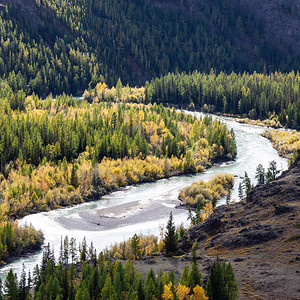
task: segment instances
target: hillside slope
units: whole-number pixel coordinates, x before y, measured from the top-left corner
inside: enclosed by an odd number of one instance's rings
[[[246,6],[254,15],[256,20],[262,23],[264,27],[264,35],[266,39],[279,47],[285,47],[287,46],[292,53],[299,55],[300,53],[300,2],[296,0],[271,0],[273,1],[265,0],[241,0],[240,2],[242,6]]]
[[[91,0],[76,1],[36,0],[0,0],[0,77],[5,77],[14,89],[22,88],[29,93],[34,92],[44,96],[51,92],[55,94],[65,93],[80,93],[89,86],[94,86],[97,81],[104,80],[110,85],[115,85],[120,76],[123,83],[142,84],[153,77],[170,72],[198,70],[208,72],[213,68],[217,71],[235,72],[273,70],[288,71],[299,68],[298,46],[297,42],[299,23],[296,0],[286,7],[283,3],[272,10],[273,2],[263,1],[265,9],[260,11],[251,1],[233,0],[229,2],[222,0],[167,0],[159,1],[147,0],[143,1],[135,0],[124,1],[108,0],[97,1]]]
[[[300,299],[299,283],[300,277],[299,269],[300,263],[300,158],[287,170],[277,180],[269,184],[256,187],[244,200],[236,204],[218,207],[206,222],[190,229],[181,240],[181,249],[189,253],[193,241],[197,239],[202,258],[207,258],[215,256],[232,262],[238,283],[241,299]],[[200,264],[206,260],[199,260]]]

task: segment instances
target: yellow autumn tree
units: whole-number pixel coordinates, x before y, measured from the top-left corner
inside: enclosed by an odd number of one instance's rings
[[[196,285],[196,286],[193,290],[194,294],[190,296],[190,299],[193,300],[209,300],[209,299],[205,294],[203,287],[202,287],[198,285]]]
[[[213,211],[213,206],[212,202],[207,202],[209,203],[206,203],[203,209],[203,212],[201,214],[201,219],[203,223],[212,213]]]
[[[172,282],[170,282],[164,286],[164,292],[162,296],[163,299],[166,300],[170,300],[174,298],[172,290]]]
[[[176,290],[176,294],[178,299],[181,300],[189,299],[190,288],[189,288],[184,285],[179,284]]]

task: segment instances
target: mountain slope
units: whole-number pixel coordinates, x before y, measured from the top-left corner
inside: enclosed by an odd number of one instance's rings
[[[114,85],[120,76],[124,83],[141,84],[153,77],[169,72],[198,70],[208,72],[213,68],[217,71],[258,71],[279,69],[286,71],[299,67],[299,59],[287,40],[283,40],[279,45],[270,42],[274,39],[267,32],[269,27],[262,23],[258,11],[254,9],[251,3],[235,0],[229,2],[222,0],[166,0],[162,1],[118,0],[73,0],[69,1],[47,0],[0,0],[0,4],[5,5],[0,8],[1,37],[0,46],[0,75],[6,78],[14,89],[22,88],[29,93],[33,91],[43,96],[52,91],[55,95],[63,92],[77,93],[101,80],[105,80],[109,85]],[[297,28],[299,21],[293,23],[293,28]]]
[[[299,157],[296,162],[276,180],[272,183],[256,187],[244,200],[236,204],[218,207],[206,222],[190,229],[181,240],[181,250],[190,251],[193,241],[197,239],[201,255],[206,256],[217,255],[221,258],[231,261],[236,272],[236,277],[238,281],[241,299],[299,299],[300,295],[299,284],[300,234],[300,160]]]

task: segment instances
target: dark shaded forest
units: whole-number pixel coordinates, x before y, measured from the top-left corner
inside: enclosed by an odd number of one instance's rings
[[[216,72],[271,71],[280,70],[284,72],[299,68],[299,57],[286,44],[273,45],[265,39],[263,24],[256,19],[246,5],[240,5],[238,0],[231,1],[230,5],[224,0],[206,1],[139,1],[135,0],[127,1],[99,1],[89,0],[79,1],[75,0],[69,1],[41,0],[15,1],[2,0],[9,6],[0,8],[0,76],[6,78],[13,90],[23,89],[28,95],[34,92],[41,95],[68,93],[77,94],[89,87],[94,87],[98,81],[103,80],[110,86],[115,85],[119,77],[125,83],[142,85],[147,80],[167,73],[197,70],[203,72],[209,72],[213,67]]]

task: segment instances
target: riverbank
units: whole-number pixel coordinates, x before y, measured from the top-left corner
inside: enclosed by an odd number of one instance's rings
[[[276,130],[272,129],[274,130],[267,130],[262,133],[262,136],[266,138],[271,141],[273,147],[278,151],[279,155],[289,159],[293,158],[294,153],[296,153],[300,148],[300,132],[299,132],[295,130],[290,131]]]

